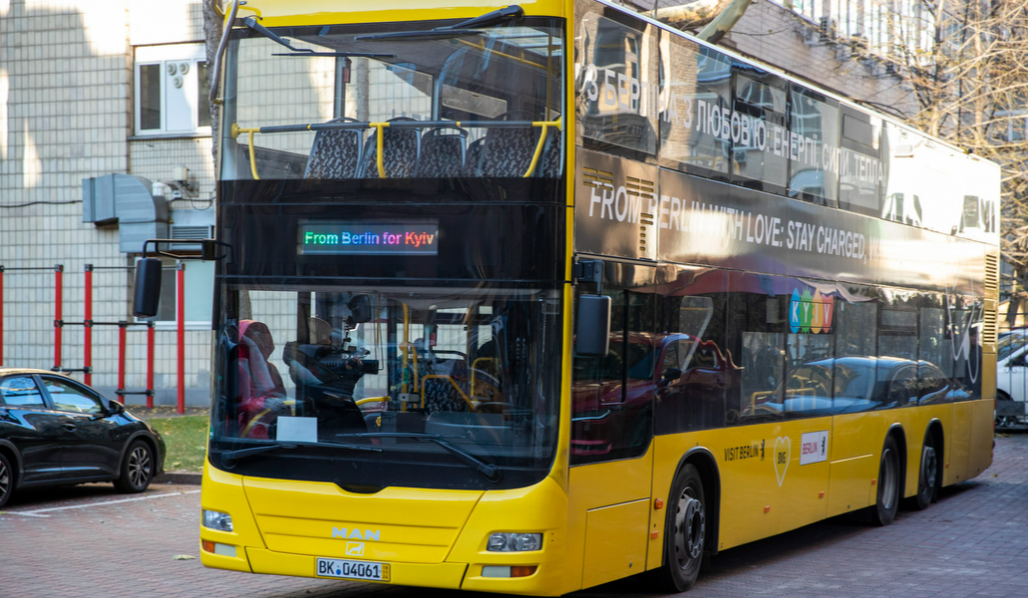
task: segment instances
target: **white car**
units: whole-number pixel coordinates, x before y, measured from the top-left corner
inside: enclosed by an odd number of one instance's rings
[[[1023,331],[1008,334],[998,342],[996,427],[1004,427],[1027,423],[1027,356],[1029,336]]]

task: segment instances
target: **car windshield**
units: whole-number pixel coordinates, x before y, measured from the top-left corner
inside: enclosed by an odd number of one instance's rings
[[[358,486],[473,486],[492,483],[477,472],[475,462],[499,468],[506,484],[516,485],[528,477],[545,475],[552,461],[557,429],[560,364],[544,354],[560,344],[558,292],[535,289],[480,289],[334,287],[239,285],[226,288],[226,313],[217,336],[220,384],[212,426],[212,452],[216,454],[283,442],[292,450],[255,452],[256,457],[225,465],[266,476],[335,481]],[[337,468],[340,459],[367,464],[370,470]],[[340,444],[361,445],[374,451],[338,451]],[[301,460],[301,464],[275,464],[273,460]],[[475,458],[472,462],[454,453],[454,448]],[[447,473],[433,473],[434,466],[447,469]],[[329,468],[313,466],[321,458]]]
[[[292,51],[251,29],[237,29],[227,57],[225,118],[235,125],[225,128],[220,179],[330,179],[559,176],[561,169],[564,43],[559,19],[525,18],[488,27],[436,35],[414,35],[457,22],[398,23],[352,26],[272,28],[298,51]]]
[[[1023,330],[1019,332],[1013,332],[998,341],[997,346],[997,359],[999,362],[1026,345],[1029,339]]]

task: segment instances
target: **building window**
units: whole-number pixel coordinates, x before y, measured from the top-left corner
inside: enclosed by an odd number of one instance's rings
[[[171,45],[136,47],[135,52],[136,109],[135,128],[137,135],[176,135],[210,134],[209,80],[204,44],[175,44]]]

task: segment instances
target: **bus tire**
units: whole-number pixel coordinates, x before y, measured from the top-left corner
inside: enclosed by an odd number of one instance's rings
[[[704,561],[707,528],[706,521],[707,509],[702,478],[694,465],[688,463],[681,468],[673,481],[666,518],[663,566],[653,572],[655,584],[658,589],[670,592],[684,592],[695,584]]]
[[[918,510],[923,510],[929,507],[931,503],[935,501],[939,485],[939,468],[938,455],[931,432],[927,432],[923,445],[919,469],[918,488],[912,504]]]
[[[885,526],[892,523],[897,513],[901,496],[901,483],[899,451],[895,440],[892,435],[888,435],[885,442],[881,456],[879,474],[877,482],[877,495],[876,504],[872,510],[872,523],[878,526]]]

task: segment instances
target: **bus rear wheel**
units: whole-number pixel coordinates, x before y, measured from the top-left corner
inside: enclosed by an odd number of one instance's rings
[[[879,473],[876,504],[872,511],[872,521],[874,525],[883,526],[891,524],[895,518],[899,505],[901,494],[901,479],[899,451],[895,440],[892,435],[886,437],[881,457]]]
[[[691,464],[686,464],[678,473],[673,482],[666,518],[664,560],[663,567],[654,571],[654,580],[659,589],[674,592],[686,591],[694,585],[698,577],[703,562],[707,527],[706,522],[706,507],[703,482],[697,468]]]
[[[913,504],[917,510],[923,510],[929,507],[935,500],[939,484],[939,477],[938,473],[939,463],[934,441],[931,435],[927,433],[922,449],[921,460],[919,471],[918,488]]]

